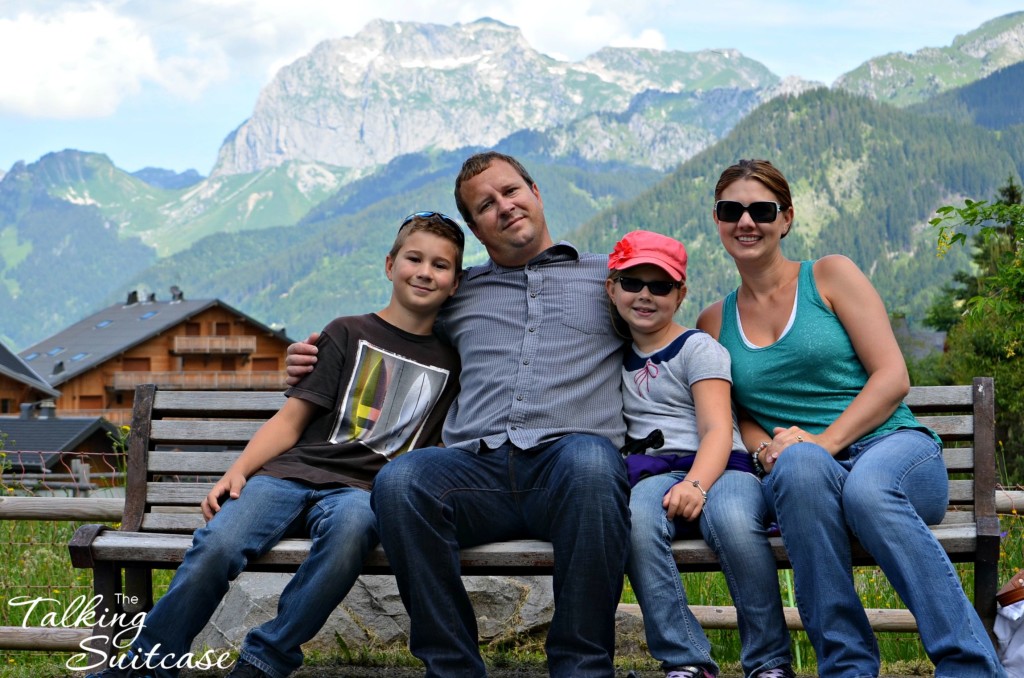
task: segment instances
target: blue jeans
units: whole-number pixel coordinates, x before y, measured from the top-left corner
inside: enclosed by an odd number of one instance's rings
[[[615,446],[603,437],[575,433],[534,449],[522,450],[508,444],[474,453],[452,448],[427,448],[403,455],[386,465],[376,479],[371,499],[380,534],[411,622],[410,650],[426,664],[426,676],[450,678],[486,676],[479,650],[475,614],[460,577],[459,547],[527,537],[552,542],[554,554],[553,588],[556,607],[546,642],[549,673],[554,677],[613,677],[614,619],[621,592],[629,535],[626,468]]]
[[[742,650],[741,661],[745,675],[790,663],[790,638],[783,613],[775,560],[767,539],[767,511],[758,479],[750,473],[727,470],[708,491],[708,500],[698,521],[700,532],[718,556],[737,611]],[[690,609],[677,567],[671,553],[671,545],[683,523],[667,519],[662,500],[668,490],[686,476],[680,471],[645,478],[633,487],[630,499],[631,523],[631,550],[626,569],[644,616],[646,636],[651,655],[660,661],[665,670],[687,665],[701,666],[717,675],[718,669],[710,654],[710,644]]]
[[[940,677],[975,678],[1005,676],[987,634],[963,589],[953,565],[926,525],[942,521],[948,501],[948,478],[939,445],[930,436],[915,430],[902,430],[854,443],[849,449],[849,461],[838,461],[814,443],[798,443],[784,450],[763,485],[767,502],[774,507],[784,543],[792,563],[799,611],[817,657],[820,675],[826,678],[876,676],[880,670],[877,643],[854,585],[851,562],[851,535],[872,555],[917,621],[921,640]]]
[[[187,552],[168,589],[147,616],[145,627],[133,647],[143,655],[159,644],[158,655],[179,658],[188,651],[193,640],[211,618],[230,584],[250,561],[267,552],[284,537],[309,534],[313,543],[308,557],[296,571],[280,596],[277,616],[247,633],[239,656],[275,678],[284,678],[303,663],[300,645],[313,637],[345,596],[358,577],[367,553],[378,543],[373,515],[369,505],[369,492],[354,488],[315,489],[299,482],[258,475],[248,480],[238,499],[226,501],[211,521],[195,533],[193,545]],[[156,670],[157,678],[172,678],[178,671]]]

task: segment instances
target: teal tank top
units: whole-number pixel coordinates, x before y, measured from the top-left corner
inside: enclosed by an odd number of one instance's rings
[[[731,292],[724,300],[719,341],[729,351],[732,362],[733,398],[769,434],[777,427],[797,426],[812,433],[820,433],[835,421],[862,389],[867,380],[867,374],[856,354],[847,333],[836,315],[821,299],[813,275],[813,261],[802,261],[799,271],[796,314],[791,326],[777,342],[764,347],[751,347],[741,337],[737,316],[736,291]],[[901,403],[888,420],[864,438],[868,438],[904,428],[923,430],[938,440],[934,433],[919,424],[905,404]]]

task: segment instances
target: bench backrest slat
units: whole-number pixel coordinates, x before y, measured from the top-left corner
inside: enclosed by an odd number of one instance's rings
[[[129,454],[129,474],[123,530],[188,533],[204,524],[198,506],[218,478],[230,465],[261,424],[282,406],[286,399],[280,392],[198,391],[162,391],[151,385],[138,386]],[[944,458],[950,476],[950,509],[943,525],[972,522],[981,502],[975,496],[976,426],[975,396],[978,382],[973,386],[913,387],[905,400],[923,424],[935,430],[945,441]]]

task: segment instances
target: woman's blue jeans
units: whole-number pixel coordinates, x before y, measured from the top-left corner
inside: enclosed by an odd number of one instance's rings
[[[460,576],[459,547],[527,537],[552,542],[554,554],[553,586],[555,609],[546,644],[549,673],[556,678],[613,677],[614,619],[623,583],[623,572],[629,540],[626,469],[617,449],[604,437],[574,433],[537,448],[524,451],[509,444],[475,453],[453,448],[427,448],[400,456],[382,469],[376,480],[371,499],[386,552],[411,621],[410,650],[426,664],[426,676],[449,678],[486,676],[485,668],[479,653],[476,618]]]
[[[226,501],[211,521],[195,533],[193,545],[187,552],[168,589],[147,616],[144,629],[132,647],[143,654],[157,647],[157,655],[178,658],[188,652],[194,638],[207,624],[233,580],[250,561],[266,552],[283,538],[308,533],[313,542],[307,559],[302,563],[281,594],[276,617],[247,633],[239,656],[275,678],[283,678],[303,664],[300,645],[313,637],[346,595],[358,577],[367,554],[378,542],[368,491],[352,488],[315,489],[302,483],[265,476],[254,476],[246,483],[238,499]],[[153,673],[160,678],[172,678],[178,671],[157,670]]]
[[[698,521],[701,534],[718,556],[736,608],[742,648],[741,661],[745,675],[791,663],[789,634],[783,613],[775,560],[768,542],[767,512],[759,480],[750,473],[728,470],[709,489],[707,502]],[[631,550],[626,570],[643,613],[645,631],[650,652],[666,670],[686,665],[698,665],[717,675],[718,669],[710,654],[710,644],[691,610],[670,548],[683,523],[667,519],[662,500],[667,491],[685,477],[685,472],[679,471],[646,478],[633,487],[630,499],[631,526]],[[690,529],[696,531],[697,524],[689,523]]]
[[[948,478],[940,447],[931,436],[916,430],[902,430],[854,443],[849,449],[849,460],[838,461],[820,446],[808,442],[795,444],[784,451],[763,483],[767,503],[774,509],[792,565],[800,614],[817,657],[819,673],[826,678],[877,676],[880,665],[877,644],[856,589],[852,572],[851,536],[871,554],[915,618],[925,650],[936,667],[936,676],[951,678],[987,678],[1004,676],[988,635],[964,591],[953,565],[927,526],[943,520],[948,500]]]

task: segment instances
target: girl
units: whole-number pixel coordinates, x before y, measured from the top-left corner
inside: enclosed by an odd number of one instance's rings
[[[625,349],[622,388],[628,440],[639,440],[659,428],[666,439],[662,448],[626,457],[631,486],[631,548],[626,570],[644,615],[646,635],[651,654],[662,663],[668,678],[708,678],[719,673],[706,637],[690,610],[670,545],[674,538],[701,533],[718,556],[737,610],[742,647],[741,659],[745,675],[760,678],[792,678],[788,631],[783,616],[775,560],[767,540],[766,511],[760,486],[732,415],[729,354],[706,333],[681,326],[672,319],[686,295],[686,250],[679,241],[650,231],[633,231],[622,238],[611,253],[606,288],[615,319],[628,325],[633,344]]]

